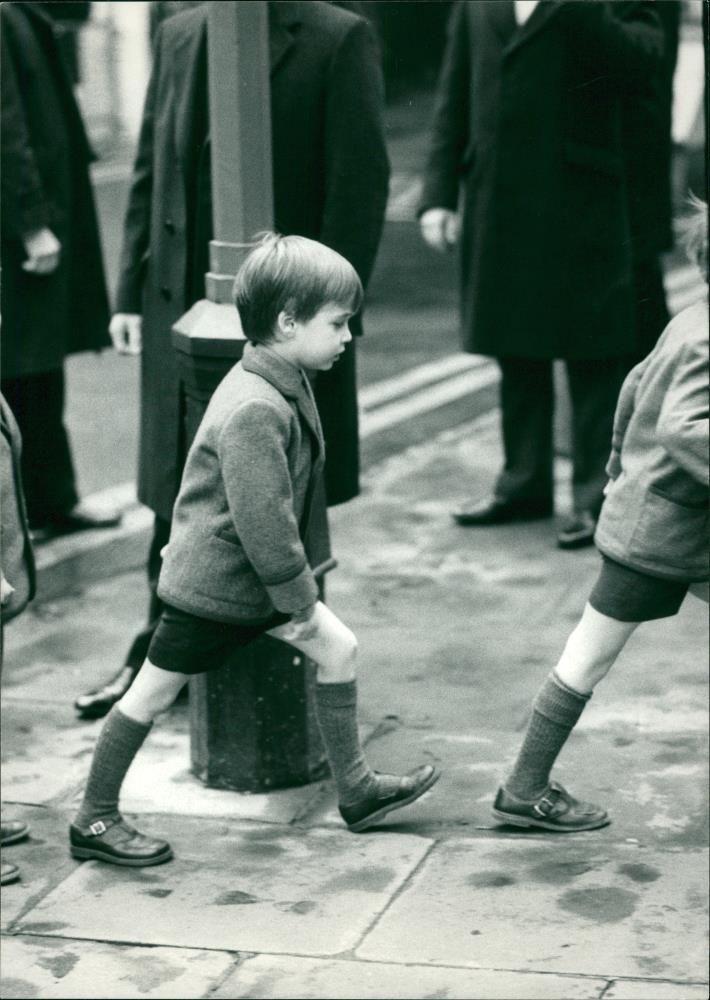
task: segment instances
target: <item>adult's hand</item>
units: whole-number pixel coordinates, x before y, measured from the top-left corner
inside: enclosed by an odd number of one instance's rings
[[[439,252],[445,252],[453,247],[458,240],[460,224],[458,215],[449,209],[441,208],[431,208],[422,213],[420,220],[420,229],[423,238],[428,245]]]
[[[61,244],[52,231],[45,226],[30,233],[24,237],[23,242],[27,258],[22,264],[22,268],[27,272],[41,276],[50,274],[55,271],[59,264],[61,249]]]
[[[112,316],[109,326],[109,331],[115,350],[119,353],[129,355],[137,355],[141,353],[142,345],[142,318],[140,314],[124,313],[117,313]]]

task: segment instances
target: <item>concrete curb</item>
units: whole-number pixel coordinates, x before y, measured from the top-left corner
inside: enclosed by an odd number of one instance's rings
[[[37,589],[36,600],[40,602],[50,601],[73,591],[80,590],[89,584],[143,566],[146,561],[153,523],[153,513],[135,500],[135,484],[126,484],[86,498],[86,502],[93,507],[112,506],[123,513],[121,524],[113,529],[102,529],[61,537],[34,547],[37,570]]]

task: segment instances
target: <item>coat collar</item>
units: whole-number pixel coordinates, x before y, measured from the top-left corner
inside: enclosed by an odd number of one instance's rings
[[[324,447],[321,427],[312,390],[305,372],[265,345],[249,342],[245,345],[241,361],[244,370],[258,375],[270,383],[285,397],[294,400],[316,439],[321,453]]]

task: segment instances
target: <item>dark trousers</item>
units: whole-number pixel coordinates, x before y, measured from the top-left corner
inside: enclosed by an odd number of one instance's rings
[[[554,398],[553,361],[505,358],[499,360],[501,375],[500,395],[504,466],[496,484],[495,495],[501,501],[552,507],[554,494],[554,451],[553,428]],[[567,361],[566,366],[572,406],[572,488],[574,509],[598,513],[607,479],[605,469],[610,451],[615,408],[624,373],[621,358],[586,361]]]
[[[149,598],[148,619],[146,625],[135,637],[125,659],[125,665],[138,669],[145,660],[150,643],[159,621],[164,605],[157,593],[157,586],[162,564],[161,550],[168,543],[170,530],[170,522],[156,516],[154,521],[153,534],[148,554],[147,571],[149,590]]]
[[[75,475],[68,436],[63,422],[65,391],[64,369],[50,371],[2,380],[2,392],[15,416],[22,436],[22,456],[21,467],[30,526],[39,527],[72,509],[78,501]]]

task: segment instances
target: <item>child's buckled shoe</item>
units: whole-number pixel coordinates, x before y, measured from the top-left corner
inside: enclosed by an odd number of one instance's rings
[[[160,864],[169,861],[173,856],[172,849],[166,841],[142,835],[128,824],[120,815],[106,819],[95,820],[85,833],[74,825],[70,825],[70,850],[73,857],[81,860],[94,859],[122,866],[140,867]]]
[[[390,812],[413,802],[431,788],[441,775],[432,765],[422,765],[400,779],[395,791],[388,794],[373,795],[353,805],[342,806],[338,809],[351,832],[359,832],[375,824]]]
[[[494,817],[502,823],[523,827],[532,827],[561,832],[577,832],[596,829],[608,825],[611,821],[605,810],[594,804],[577,800],[559,783],[551,782],[540,797],[531,802],[520,800],[510,793],[503,787],[499,787],[492,811]]]

